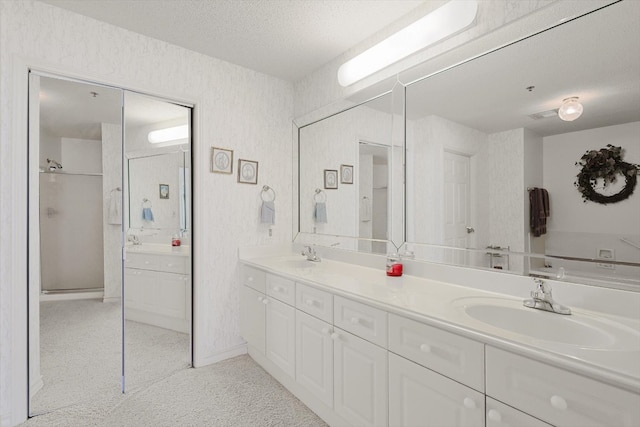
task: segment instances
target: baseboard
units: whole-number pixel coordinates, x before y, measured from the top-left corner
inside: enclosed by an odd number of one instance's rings
[[[92,299],[102,299],[104,294],[102,290],[93,292],[81,292],[59,293],[52,293],[48,294],[42,293],[39,298],[40,302],[49,301],[73,300]]]
[[[245,343],[220,351],[219,351],[205,357],[198,358],[198,360],[194,360],[194,367],[198,368],[222,361],[230,358],[245,354],[248,352],[246,343]]]
[[[121,300],[121,298],[119,297],[103,297],[103,303],[109,303],[120,302]]]

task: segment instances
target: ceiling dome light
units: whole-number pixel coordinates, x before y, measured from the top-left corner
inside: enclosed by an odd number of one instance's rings
[[[579,97],[571,97],[563,100],[562,104],[558,111],[559,118],[565,121],[573,121],[580,117],[583,111],[583,106],[578,101]]]

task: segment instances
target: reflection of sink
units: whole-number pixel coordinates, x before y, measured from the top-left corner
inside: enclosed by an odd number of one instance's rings
[[[571,315],[563,315],[522,307],[522,301],[497,298],[472,298],[459,298],[454,304],[463,308],[467,315],[476,320],[494,327],[539,340],[559,343],[586,348],[610,348],[614,347],[637,350],[640,346],[640,333],[625,325],[603,318],[575,312]]]

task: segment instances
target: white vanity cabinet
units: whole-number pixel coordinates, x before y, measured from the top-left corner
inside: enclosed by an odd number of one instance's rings
[[[486,346],[486,391],[487,395],[542,420],[558,427],[571,426],[591,427],[596,426],[636,427],[640,425],[640,395],[534,360],[499,349]]]
[[[389,425],[393,427],[414,426],[430,427],[451,426],[484,426],[485,415],[484,404],[484,395],[406,359],[389,352]]]
[[[265,319],[266,331],[265,352],[266,356],[284,372],[292,378],[295,374],[295,309],[292,307],[273,298],[267,297],[266,302]]]
[[[296,314],[296,381],[310,392],[331,409],[333,406],[334,392],[334,345],[331,337],[334,332],[332,326],[328,323],[305,313],[297,309]]]
[[[352,425],[357,426],[386,426],[388,422],[388,366],[386,350],[345,331],[336,328],[332,336],[334,343],[334,410]]]
[[[483,426],[485,418],[484,385],[484,344],[394,314],[389,314],[389,426]]]
[[[265,333],[265,320],[266,306],[265,302],[266,298],[264,294],[246,285],[242,285],[240,293],[240,332],[242,337],[256,350],[263,354],[265,351],[265,344],[266,340]]]
[[[188,257],[178,255],[127,252],[125,264],[125,287],[124,291],[125,311],[125,319],[131,320],[185,333],[189,333],[191,314],[191,290]]]
[[[486,401],[486,427],[551,427],[551,425],[502,403],[487,396]]]
[[[351,297],[327,285],[314,286],[247,266],[242,266],[241,329],[254,359],[313,410],[331,425],[372,426],[540,427],[599,426],[640,427],[640,395],[539,361],[506,351],[472,338],[434,326],[426,320],[383,303],[369,303],[365,298]]]
[[[242,266],[241,271],[242,286],[240,293],[241,300],[240,315],[240,326],[241,334],[252,348],[264,355],[280,369],[290,377],[295,377],[295,310],[292,306],[295,300],[294,288],[294,282],[247,266]]]

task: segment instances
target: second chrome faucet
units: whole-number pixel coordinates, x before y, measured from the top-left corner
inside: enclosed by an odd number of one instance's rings
[[[531,299],[527,299],[523,301],[523,305],[527,307],[533,308],[565,315],[571,315],[571,309],[554,301],[552,294],[552,290],[549,284],[538,278],[533,278],[534,282],[536,285],[536,290],[531,291]]]

